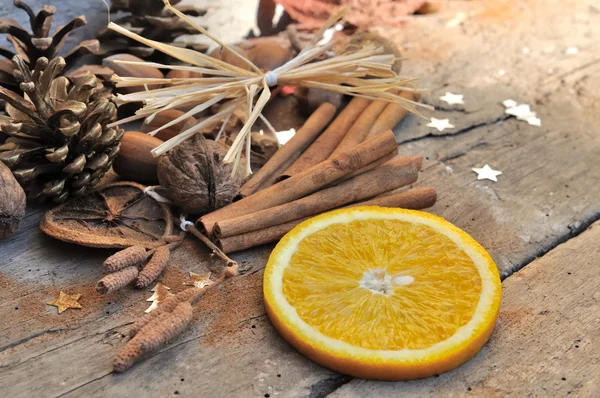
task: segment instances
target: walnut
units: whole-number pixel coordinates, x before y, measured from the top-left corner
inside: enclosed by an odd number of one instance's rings
[[[0,240],[5,239],[13,235],[17,229],[21,220],[24,216],[26,204],[26,196],[24,191],[14,177],[10,169],[0,161]]]
[[[240,160],[240,164],[232,176],[233,163],[226,164],[222,161],[227,151],[227,147],[217,142],[205,139],[202,134],[196,134],[192,139],[185,141],[160,158],[158,164],[158,177],[160,184],[165,189],[165,196],[178,205],[186,212],[194,214],[203,214],[217,209],[229,204],[237,194],[244,178],[242,165],[244,160]]]

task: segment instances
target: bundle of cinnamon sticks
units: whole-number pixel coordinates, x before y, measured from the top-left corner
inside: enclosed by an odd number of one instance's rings
[[[307,120],[292,139],[287,143],[256,173],[240,189],[240,200],[199,218],[197,222],[226,254],[278,240],[302,221],[323,212],[345,206],[370,205],[421,209],[433,206],[437,197],[434,188],[424,188],[405,190],[401,189],[417,181],[423,158],[399,156],[395,136],[391,130],[407,113],[400,105],[356,97],[336,116],[337,109],[329,103],[322,104]],[[407,99],[416,100],[414,94],[406,92]]]

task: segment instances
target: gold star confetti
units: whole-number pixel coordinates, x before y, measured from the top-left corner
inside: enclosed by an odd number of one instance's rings
[[[158,307],[158,305],[169,297],[175,295],[170,292],[170,288],[166,286],[159,282],[155,286],[151,291],[155,293],[145,301],[152,302],[152,304],[144,311],[147,313],[151,312]]]
[[[502,174],[502,172],[500,171],[493,170],[490,166],[486,164],[483,168],[472,168],[473,171],[478,174],[477,180],[486,179],[488,179],[492,181],[497,182],[497,176]]]
[[[189,272],[189,274],[190,280],[183,282],[184,285],[189,286],[194,286],[198,288],[202,288],[209,285],[213,283],[214,282],[210,280],[211,273],[210,272],[206,274],[198,274],[193,272]]]
[[[449,123],[449,119],[441,119],[431,118],[430,123],[426,126],[434,128],[441,132],[442,131],[447,128],[454,128],[454,125],[453,125]]]
[[[60,290],[59,298],[53,301],[46,303],[49,305],[54,306],[58,308],[58,315],[68,309],[81,309],[82,307],[78,301],[82,295],[80,294],[76,294],[70,295]]]
[[[450,105],[460,104],[464,104],[463,95],[459,94],[455,94],[448,92],[443,96],[439,97],[440,100],[444,101]]]

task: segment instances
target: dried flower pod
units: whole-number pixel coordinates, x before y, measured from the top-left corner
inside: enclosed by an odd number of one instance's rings
[[[171,313],[164,313],[157,317],[156,321],[148,324],[131,340],[126,345],[119,353],[115,359],[113,365],[113,370],[117,372],[123,372],[132,366],[143,355],[156,349],[176,336],[186,329],[192,319],[193,315],[192,305],[188,302],[180,302]]]
[[[143,133],[147,133],[156,129],[170,122],[185,114],[183,111],[175,109],[169,109],[158,113],[148,124],[142,124],[141,130]],[[155,137],[161,140],[166,141],[180,133],[184,126],[190,126],[196,124],[197,120],[191,116],[178,123],[163,129],[156,133]]]
[[[224,163],[222,160],[227,151],[226,147],[219,143],[206,139],[200,134],[196,134],[193,138],[184,142],[170,151],[165,155],[160,157],[158,164],[158,179],[168,198],[182,208],[185,212],[195,214],[202,214],[222,207],[230,203],[236,195],[243,180],[243,167],[237,167],[235,172],[232,176],[233,163]]]
[[[159,139],[141,132],[129,131],[124,133],[121,143],[120,150],[113,163],[113,169],[118,175],[124,179],[139,182],[152,184],[158,182],[157,173],[157,167],[158,159],[152,156],[151,150],[164,143]]]
[[[168,264],[170,257],[170,250],[168,246],[164,246],[157,248],[151,259],[144,267],[137,277],[135,284],[137,288],[144,288],[148,286],[161,274]]]
[[[17,229],[21,220],[24,216],[26,204],[26,196],[24,191],[14,177],[9,168],[0,161],[0,240],[10,237]]]
[[[117,290],[127,285],[137,278],[139,272],[136,266],[131,266],[122,269],[116,272],[110,274],[101,279],[97,284],[96,289],[99,293],[106,294]]]
[[[131,246],[116,253],[107,258],[104,263],[104,271],[108,273],[114,272],[127,267],[132,266],[137,266],[143,263],[147,256],[147,253],[145,248],[141,246]]]

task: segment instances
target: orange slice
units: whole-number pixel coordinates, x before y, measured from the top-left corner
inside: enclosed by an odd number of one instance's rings
[[[343,373],[359,377],[384,380],[405,380],[426,377],[453,369],[474,356],[488,340],[494,328],[501,300],[501,285],[497,268],[488,253],[468,234],[441,218],[424,212],[374,207],[356,207],[330,212],[313,218],[297,226],[281,240],[271,255],[264,274],[264,294],[267,313],[278,332],[296,348],[317,363]]]

